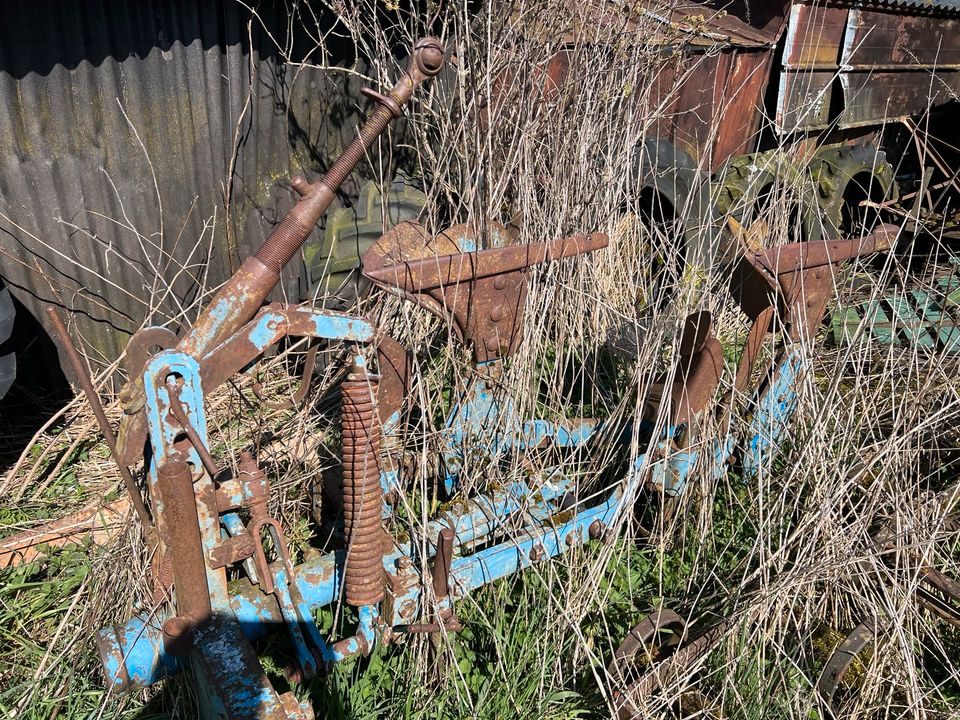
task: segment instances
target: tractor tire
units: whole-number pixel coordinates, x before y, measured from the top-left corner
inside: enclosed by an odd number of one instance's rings
[[[718,171],[716,178],[716,207],[725,218],[725,232],[730,235],[726,256],[732,259],[742,250],[745,243],[748,247],[817,240],[823,237],[820,209],[814,186],[804,167],[797,165],[780,150],[733,157]],[[733,233],[733,227],[739,228],[738,233]]]
[[[897,191],[893,168],[887,160],[886,154],[872,144],[848,147],[832,148],[819,152],[810,167],[810,172],[817,185],[820,197],[820,203],[826,226],[826,234],[830,237],[850,237],[869,232],[883,219],[881,211],[860,205],[864,201],[879,203],[896,195]]]
[[[337,311],[347,311],[368,291],[369,283],[359,272],[361,259],[366,251],[388,230],[399,223],[416,219],[426,204],[426,195],[412,180],[400,174],[383,197],[376,182],[368,182],[361,189],[357,203],[351,207],[334,210],[328,214],[323,240],[307,244],[304,248],[304,255],[310,299],[318,306]]]

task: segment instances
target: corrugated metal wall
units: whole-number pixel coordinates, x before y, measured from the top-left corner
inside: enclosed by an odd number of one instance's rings
[[[116,358],[128,335],[149,316],[162,321],[196,296],[198,286],[211,287],[223,281],[240,258],[256,247],[292,201],[286,180],[292,171],[317,172],[333,159],[340,144],[352,135],[357,112],[357,79],[348,73],[291,68],[282,62],[273,40],[289,43],[287,9],[281,5],[258,8],[260,20],[250,24],[250,11],[236,2],[6,2],[0,32],[0,190],[0,274],[20,302],[38,319],[43,305],[51,301],[76,313],[81,334],[105,358]],[[352,45],[342,42],[340,62],[351,63]],[[228,184],[232,221],[224,221]]]

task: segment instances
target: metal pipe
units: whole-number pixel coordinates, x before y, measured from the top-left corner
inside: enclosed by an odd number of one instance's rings
[[[319,220],[334,199],[337,189],[392,120],[400,116],[402,107],[421,83],[440,72],[444,59],[443,50],[439,40],[426,36],[415,43],[409,67],[386,97],[375,94],[380,106],[361,128],[358,134],[321,180],[311,183],[299,176],[292,179],[292,187],[301,197],[255,254],[247,258],[235,274],[219,291],[191,329],[179,344],[178,349],[199,358],[219,341],[237,330],[253,317],[279,280],[282,269],[298,253]]]
[[[151,529],[153,525],[150,515],[144,503],[138,487],[129,469],[120,461],[117,446],[117,441],[98,395],[68,331],[56,308],[47,305],[46,311],[55,332],[59,336],[61,344],[72,367],[77,381],[86,397],[113,458],[120,472],[121,478],[135,510],[144,528]]]
[[[166,534],[165,541],[173,559],[174,581],[178,616],[188,621],[194,627],[205,624],[212,616],[212,605],[207,581],[206,566],[195,493],[189,464],[183,460],[172,460],[159,466],[157,470],[157,486],[163,503]]]

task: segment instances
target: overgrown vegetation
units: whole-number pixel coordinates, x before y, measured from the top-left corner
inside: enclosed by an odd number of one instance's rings
[[[476,592],[457,606],[464,630],[440,637],[417,636],[340,666],[296,692],[311,698],[318,718],[596,718],[610,716],[614,686],[606,665],[631,626],[652,610],[671,607],[699,630],[731,617],[720,645],[671,684],[641,701],[649,717],[833,718],[817,696],[816,683],[828,656],[855,625],[872,618],[876,638],[841,690],[840,717],[955,717],[960,697],[960,634],[917,603],[917,561],[957,576],[960,536],[934,497],[957,480],[960,354],[876,343],[866,325],[839,344],[811,340],[804,349],[808,369],[799,380],[800,405],[778,459],[756,477],[742,479],[734,468],[718,481],[701,467],[671,514],[654,492],[645,492],[605,537]],[[430,8],[431,26],[456,56],[449,69],[413,107],[406,132],[429,198],[421,220],[433,232],[448,224],[499,222],[514,229],[519,243],[596,230],[610,233],[610,248],[532,273],[523,342],[497,384],[523,417],[593,416],[630,426],[656,375],[670,367],[684,316],[710,309],[729,364],[717,395],[720,413],[699,419],[690,432],[696,445],[725,432],[744,437],[750,400],[732,390],[732,372],[748,327],[726,290],[725,266],[686,248],[675,226],[639,221],[650,216],[637,191],[645,141],[658,117],[642,90],[657,78],[663,49],[636,41],[641,32],[608,22],[584,33],[576,4],[550,1],[468,9],[455,3]],[[9,717],[179,717],[191,714],[190,687],[178,679],[126,699],[104,693],[93,641],[96,631],[150,607],[149,561],[132,512],[109,544],[54,549],[29,564],[0,571],[0,712]],[[338,349],[331,349],[306,404],[291,411],[267,409],[250,389],[257,378],[273,398],[293,393],[287,375],[303,348],[295,346],[215,394],[207,404],[215,455],[226,468],[242,449],[253,449],[274,483],[271,508],[290,530],[291,545],[299,556],[320,551],[312,517],[324,471],[336,464]],[[0,482],[0,537],[118,496],[119,480],[86,406],[77,398],[36,438],[8,437],[27,449]],[[419,404],[406,430],[404,521],[422,525],[421,508],[436,509],[436,461],[445,413],[470,376],[469,359],[442,325],[414,306],[374,291],[356,308],[417,350],[413,393]],[[602,499],[629,463],[648,450],[645,436],[624,444],[610,433],[581,455],[480,458],[464,468],[463,496],[556,465],[581,477],[580,498]],[[341,26],[373,62],[373,87],[396,71],[391,51],[423,33],[426,16],[386,13],[372,1],[338,5]],[[898,289],[932,287],[953,248],[934,241],[930,264],[919,270],[896,258],[855,264],[837,278],[837,302],[844,306]],[[541,75],[560,35],[580,27],[569,56],[571,81],[545,95]],[[267,670],[282,687],[285,645],[277,639],[265,648]],[[290,20],[317,34],[316,64],[323,70],[323,37],[303,5],[293,7]],[[117,366],[95,367],[115,421]],[[768,217],[770,244],[788,242],[789,218]],[[883,526],[895,528],[896,547],[879,550],[872,536]],[[491,83],[507,67],[515,77],[493,105]],[[180,318],[148,317],[156,325],[194,317],[208,289]],[[340,627],[331,610],[319,612],[323,630]],[[394,168],[374,162],[388,186]]]

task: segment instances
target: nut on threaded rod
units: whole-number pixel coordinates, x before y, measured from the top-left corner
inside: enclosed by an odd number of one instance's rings
[[[431,36],[427,36],[417,41],[414,47],[414,60],[417,70],[427,77],[433,77],[437,75],[442,68],[444,60],[444,53],[443,48],[439,40]]]

